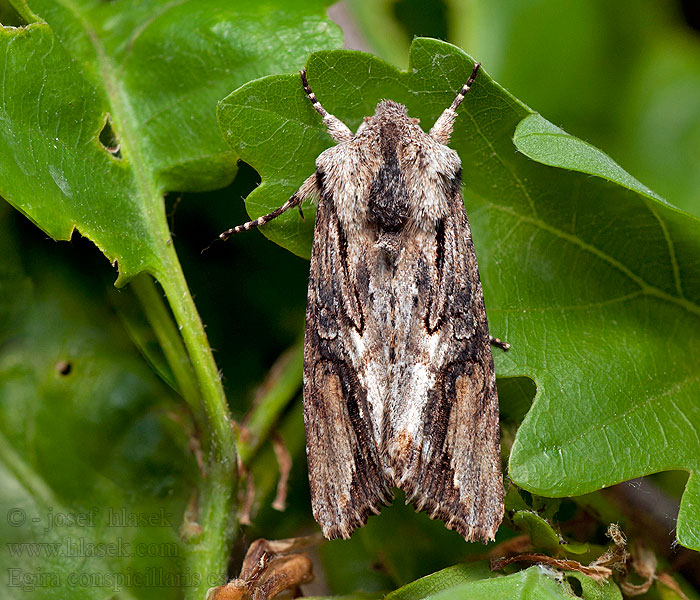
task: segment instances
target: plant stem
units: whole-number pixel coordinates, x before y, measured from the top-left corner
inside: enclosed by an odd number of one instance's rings
[[[152,277],[144,273],[133,279],[130,285],[140,302],[146,317],[158,340],[160,346],[171,369],[180,392],[190,408],[197,423],[203,423],[205,418],[196,378],[188,355],[181,338],[173,322],[172,316],[163,301],[162,294],[158,289]]]
[[[205,597],[206,590],[213,585],[220,585],[226,580],[228,559],[235,536],[236,514],[234,510],[235,489],[237,469],[235,441],[227,404],[217,368],[203,327],[173,248],[168,244],[163,272],[155,274],[169,301],[172,311],[181,333],[196,378],[203,407],[204,419],[196,424],[205,457],[205,473],[200,482],[198,492],[198,523],[202,532],[187,539],[189,576],[195,578],[193,586],[184,588],[185,597],[200,600]]]
[[[244,424],[245,434],[238,442],[239,455],[243,464],[247,465],[268,435],[289,403],[295,398],[302,383],[303,351],[303,344],[300,340],[292,346],[281,355],[273,366],[267,379],[261,386],[261,396],[257,398],[253,407],[246,417]]]

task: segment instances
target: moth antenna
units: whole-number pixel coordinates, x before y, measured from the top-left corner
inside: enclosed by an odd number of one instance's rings
[[[233,235],[264,225],[269,222],[278,217],[291,208],[301,205],[302,197],[297,193],[293,194],[285,204],[271,212],[256,219],[247,222],[243,224],[230,229],[220,234],[218,238],[224,241]]]
[[[278,217],[291,208],[298,207],[302,220],[304,219],[301,205],[304,199],[318,199],[320,196],[320,190],[319,181],[315,172],[309,176],[294,194],[282,206],[267,214],[256,219],[230,229],[220,234],[219,239],[224,241],[234,234],[240,233],[263,225]]]
[[[300,75],[304,90],[312,104],[313,107],[322,117],[330,135],[337,142],[343,142],[351,140],[353,135],[350,129],[339,119],[333,115],[328,113],[317,99],[310,87],[307,79],[305,70],[301,70]]]
[[[450,109],[456,111],[457,107],[461,104],[466,94],[470,89],[477,76],[478,72],[482,63],[475,63],[475,64],[471,75],[458,94],[451,104]]]
[[[303,88],[309,99],[312,103],[313,108],[321,115],[324,120],[330,115],[323,107],[316,97],[314,93],[311,89],[307,78],[305,70],[301,70],[300,75],[302,82]]]
[[[429,134],[435,140],[443,144],[447,144],[452,133],[454,124],[456,117],[456,110],[461,103],[474,82],[478,73],[481,63],[476,62],[474,65],[472,73],[467,81],[460,90],[450,106],[444,110],[440,117],[436,121]]]

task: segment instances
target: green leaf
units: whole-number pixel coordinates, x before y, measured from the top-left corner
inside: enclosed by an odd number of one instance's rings
[[[144,270],[161,276],[173,259],[167,245],[171,243],[162,205],[163,191],[213,189],[231,182],[237,157],[222,141],[215,119],[216,101],[232,89],[255,77],[300,67],[309,50],[337,46],[341,40],[338,29],[323,17],[324,2],[311,0],[288,3],[190,2],[168,5],[154,1],[96,5],[86,2],[70,5],[51,0],[35,0],[30,6],[46,23],[34,23],[21,29],[0,29],[0,60],[3,64],[3,109],[0,116],[0,193],[55,239],[68,239],[75,228],[98,245],[111,261],[119,261],[121,282]],[[108,119],[120,147],[120,158],[101,144],[99,135]]]
[[[516,481],[533,490],[531,469],[550,469],[549,475],[539,471],[536,485],[547,495],[579,494],[639,475],[674,468],[697,469],[697,453],[692,449],[700,431],[700,416],[695,399],[698,392],[697,355],[687,355],[685,346],[675,345],[659,322],[690,335],[698,328],[700,285],[695,257],[699,222],[665,203],[658,196],[624,172],[602,152],[556,128],[536,114],[519,123],[513,140],[517,148],[532,159],[548,165],[593,174],[635,192],[636,205],[626,207],[627,193],[619,188],[606,194],[617,210],[608,210],[622,243],[616,249],[596,233],[595,224],[582,232],[580,224],[552,234],[562,236],[608,265],[608,273],[599,275],[611,291],[607,306],[600,306],[599,331],[603,348],[609,348],[620,386],[627,385],[607,400],[598,392],[583,431],[573,421],[558,433],[542,435],[548,417],[543,413],[555,409],[562,396],[537,401],[524,423],[511,455],[511,473]],[[678,540],[691,547],[700,548],[700,540],[693,525],[700,516],[692,498],[698,485],[691,474],[679,516]],[[583,334],[594,325],[582,314],[578,319],[572,313],[566,321],[578,323]],[[619,331],[625,338],[616,344],[616,320],[637,319]],[[593,347],[586,354],[581,344],[577,351],[590,358],[585,365],[594,376]],[[671,365],[658,364],[658,353],[675,363]],[[638,287],[627,294],[619,293],[632,283]],[[590,191],[598,207],[605,197],[595,198],[596,190]],[[563,475],[565,460],[574,470]],[[586,479],[576,484],[576,471]],[[537,419],[536,431],[527,427]],[[611,482],[609,472],[620,473]],[[637,229],[635,237],[630,236],[632,227]],[[594,447],[601,452],[585,452]],[[560,466],[552,473],[552,464]]]
[[[573,595],[568,583],[563,583],[561,576],[550,570],[537,566],[506,576],[499,576],[489,571],[486,564],[476,563],[471,565],[459,565],[439,572],[412,583],[388,595],[386,600],[420,600],[427,597],[433,600],[490,600],[494,598],[525,599],[529,600],[546,599],[570,599]],[[621,595],[616,585],[609,583],[600,584],[587,577],[577,574],[573,576],[581,582],[584,600],[621,600]]]
[[[666,204],[596,149],[561,132],[510,95],[482,72],[461,108],[451,144],[461,155],[465,176],[465,202],[472,225],[492,333],[513,345],[508,353],[495,353],[498,376],[529,376],[538,384],[535,403],[519,430],[510,460],[510,475],[517,484],[540,495],[557,497],[583,494],[630,478],[668,469],[684,469],[691,472],[678,521],[679,542],[700,549],[695,523],[700,522],[700,486],[697,482],[700,406],[696,400],[700,389],[700,222]],[[252,218],[280,206],[313,170],[315,157],[332,143],[304,94],[296,74],[266,78],[245,85],[220,103],[219,118],[225,137],[235,150],[261,173],[263,183],[246,200]],[[443,42],[418,38],[412,43],[409,70],[404,73],[369,55],[346,51],[316,53],[306,64],[310,83],[324,107],[354,129],[382,97],[400,101],[428,129],[469,75],[474,61],[460,50]],[[299,255],[308,256],[313,227],[311,217],[303,222],[291,211],[264,229],[265,235]],[[514,134],[521,153],[513,146]]]
[[[515,512],[512,518],[514,525],[529,536],[534,548],[540,549],[556,557],[560,552],[560,538],[547,521],[534,512],[525,510]]]
[[[515,512],[512,517],[513,524],[521,531],[528,535],[535,550],[545,552],[552,556],[557,556],[565,552],[576,555],[588,553],[590,549],[588,544],[570,541],[563,538],[552,526],[548,521],[535,512],[528,510],[521,510]]]
[[[546,165],[579,171],[603,178],[661,202],[666,202],[651,190],[632,177],[603,152],[593,146],[574,137],[552,124],[537,113],[524,118],[518,125],[513,138],[514,145],[525,155]]]

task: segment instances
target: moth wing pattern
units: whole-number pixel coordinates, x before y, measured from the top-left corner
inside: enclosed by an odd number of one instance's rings
[[[493,540],[504,513],[496,381],[482,290],[470,229],[461,193],[461,163],[456,152],[447,146],[459,106],[477,75],[479,63],[457,96],[426,135],[398,102],[382,101],[355,134],[320,105],[301,71],[303,88],[337,144],[323,152],[316,160],[316,171],[284,205],[269,214],[225,232],[222,237],[265,224],[308,197],[319,198],[311,260],[307,305],[304,356],[304,408],[309,476],[313,514],[327,538],[347,537],[393,499],[394,486],[406,491],[407,500],[470,540]]]
[[[324,201],[324,191],[317,212],[311,263],[307,305],[304,359],[304,415],[310,488],[314,516],[327,538],[349,537],[354,529],[365,524],[368,517],[393,498],[392,483],[386,473],[373,435],[366,391],[359,380],[345,336],[339,330],[362,325],[351,321],[361,319],[361,308],[350,281],[344,236],[333,201]]]
[[[496,381],[481,287],[470,230],[461,194],[461,167],[455,152],[418,131],[400,133],[394,129],[392,110],[406,111],[401,105],[386,102],[389,111],[384,128],[369,123],[356,139],[325,151],[317,160],[317,178],[321,187],[311,263],[305,338],[304,407],[313,513],[328,538],[347,537],[393,496],[393,486],[404,490],[410,502],[470,540],[492,540],[503,515],[503,503]],[[404,146],[413,147],[424,166],[404,156]],[[422,213],[440,194],[431,216]],[[362,163],[375,166],[361,172]],[[415,198],[410,190],[423,190]]]
[[[454,187],[448,214],[436,232],[437,242],[434,255],[435,275],[432,286],[426,286],[424,298],[425,314],[423,335],[426,346],[430,337],[435,337],[433,345],[446,351],[432,353],[432,360],[426,357],[429,373],[403,379],[403,397],[409,397],[411,390],[422,389],[417,378],[433,382],[423,397],[413,397],[413,401],[422,404],[420,421],[423,425],[416,435],[405,463],[398,471],[401,475],[397,483],[415,507],[442,521],[470,541],[493,539],[502,519],[504,491],[501,472],[499,414],[495,372],[480,280],[470,229],[459,186]],[[406,448],[396,448],[398,455],[406,454]]]

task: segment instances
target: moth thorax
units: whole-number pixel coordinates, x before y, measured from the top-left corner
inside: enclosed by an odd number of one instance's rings
[[[401,143],[401,138],[396,123],[388,121],[381,124],[379,140],[381,151],[381,162],[374,178],[371,182],[367,205],[369,221],[376,226],[379,232],[396,233],[402,230],[408,217],[410,200],[407,185],[401,170],[397,149]]]

